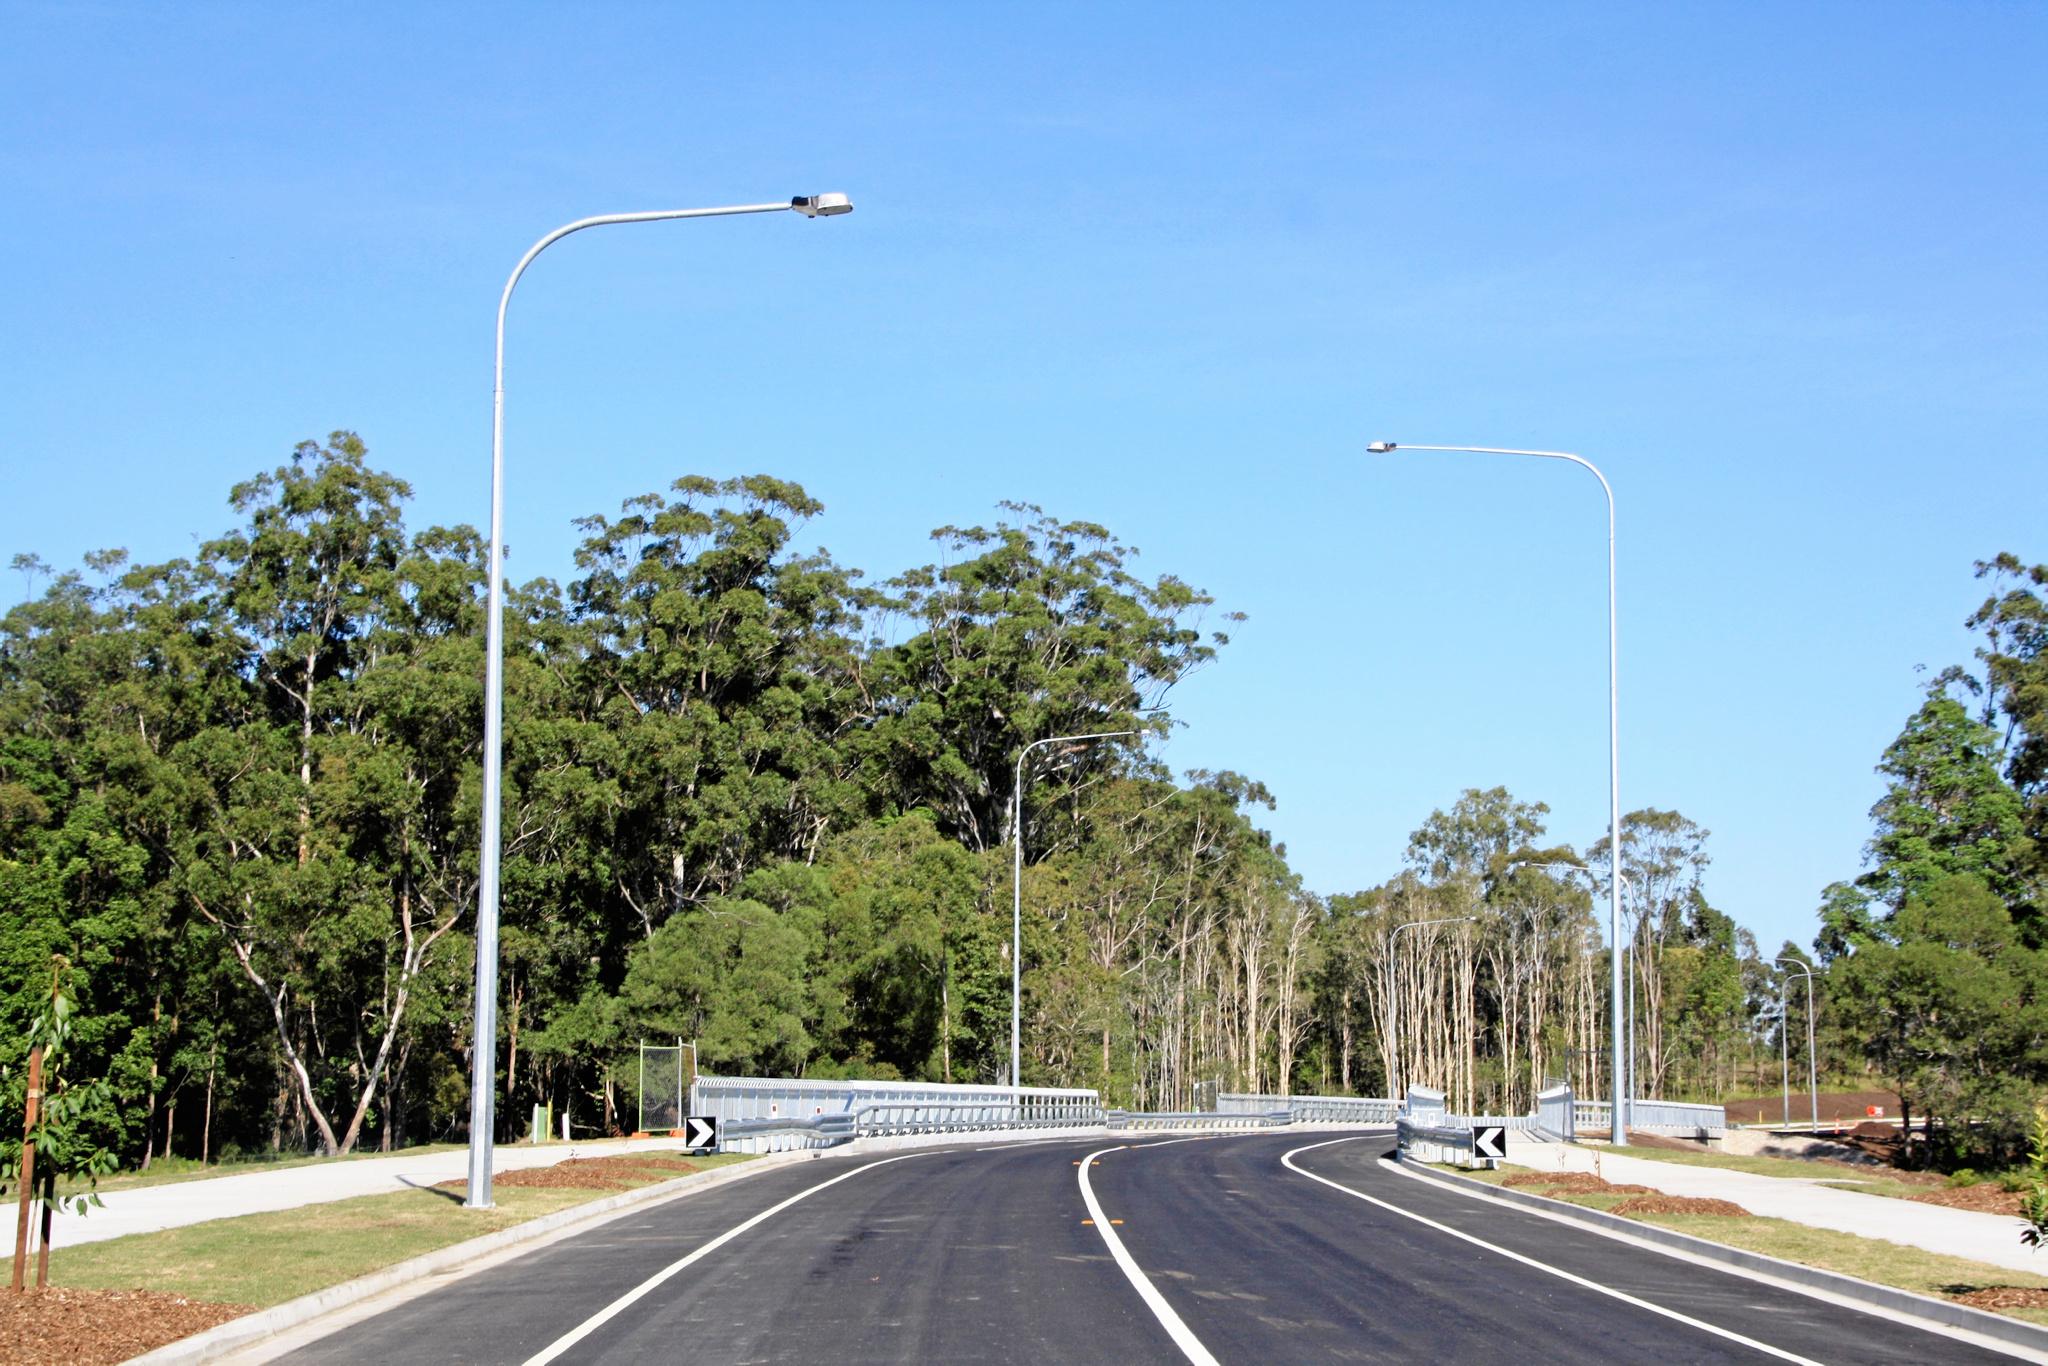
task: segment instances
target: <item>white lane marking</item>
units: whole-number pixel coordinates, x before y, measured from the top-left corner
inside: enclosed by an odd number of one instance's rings
[[[1167,1302],[1138,1265],[1114,1230],[1092,1190],[1088,1173],[1095,1160],[1107,1153],[1122,1150],[1129,1145],[1116,1145],[1090,1154],[1081,1162],[1078,1172],[1080,1191],[1097,1231],[1103,1238],[1113,1258],[1149,1309],[1189,1361],[1197,1366],[1218,1366],[1217,1361]]]
[[[1792,1281],[1764,1270],[1713,1260],[1683,1248],[1650,1241],[1621,1230],[1586,1223],[1563,1214],[1516,1204],[1486,1191],[1459,1190],[1458,1194],[1596,1235],[1673,1260],[1691,1264],[1720,1275],[1738,1277],[1823,1303],[1972,1345],[2008,1357],[2048,1364],[2048,1354],[1970,1329],[1932,1320],[1807,1284]],[[1432,1185],[1441,1183],[1380,1157],[1377,1165],[1407,1180]],[[1751,1308],[1789,1314],[1801,1312],[1793,1307],[1770,1307],[1752,1304]]]
[[[1294,1149],[1283,1155],[1281,1164],[1298,1174],[1386,1210],[1545,1273],[1779,1359],[1807,1366],[1824,1366],[1815,1361],[1628,1294],[1510,1250],[1372,1196],[1297,1166],[1292,1159],[1299,1153],[1357,1139],[1338,1139]]]
[[[611,1319],[669,1279],[740,1235],[785,1209],[833,1185],[880,1166],[927,1154],[909,1153],[871,1162],[806,1189],[749,1218],[653,1275],[526,1361],[524,1366],[541,1366],[554,1360]]]

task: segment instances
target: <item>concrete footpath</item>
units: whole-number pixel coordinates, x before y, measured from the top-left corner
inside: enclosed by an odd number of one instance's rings
[[[1855,1180],[1851,1172],[1808,1179],[1765,1176],[1739,1171],[1625,1156],[1613,1152],[1570,1145],[1532,1142],[1511,1137],[1506,1162],[1543,1171],[1591,1172],[1615,1184],[1639,1184],[1667,1194],[1728,1200],[1755,1214],[1968,1259],[2013,1270],[2048,1275],[2048,1253],[2036,1253],[2020,1242],[2021,1222],[2016,1218],[1830,1188],[1821,1182]]]
[[[466,1149],[316,1162],[279,1169],[262,1169],[101,1193],[105,1206],[80,1215],[59,1212],[54,1221],[52,1246],[60,1248],[220,1219],[430,1186],[468,1175]],[[610,1156],[639,1151],[679,1150],[683,1140],[663,1137],[539,1145],[499,1145],[492,1160],[496,1173],[554,1165],[570,1158]]]

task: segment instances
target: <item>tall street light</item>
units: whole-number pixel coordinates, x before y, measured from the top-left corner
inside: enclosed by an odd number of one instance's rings
[[[1818,1123],[1817,1090],[1817,1065],[1814,1047],[1813,976],[1808,966],[1795,960],[1774,958],[1774,962],[1787,970],[1785,979],[1781,979],[1781,1084],[1784,1088],[1784,1120],[1789,1129],[1789,1066],[1786,1049],[1785,989],[1792,971],[1804,975],[1806,987],[1811,1129],[1817,1133]]]
[[[1134,736],[1140,732],[1132,730],[1049,737],[1028,743],[1018,752],[1013,789],[1013,931],[1012,954],[1012,1011],[1010,1047],[1010,1086],[1021,1093],[1021,884],[1023,862],[1024,822],[1022,810],[1024,764],[1031,751],[1042,746],[1061,744],[1079,745],[1097,740]]]
[[[1369,452],[1383,455],[1399,449],[1457,453],[1511,455],[1562,460],[1584,467],[1598,479],[1606,499],[1608,518],[1608,578],[1610,769],[1610,845],[1616,865],[1620,856],[1620,813],[1618,767],[1618,636],[1616,615],[1614,499],[1611,486],[1596,465],[1578,455],[1566,452],[1511,448],[1485,448],[1465,446],[1406,445],[1388,441],[1369,443]],[[1612,1140],[1616,1146],[1627,1146],[1624,1085],[1621,1055],[1623,1049],[1620,880],[1610,879],[1611,982]]]
[[[824,193],[781,202],[603,215],[573,221],[541,237],[519,260],[504,286],[497,312],[495,353],[483,768],[470,1138],[466,1207],[482,1209],[492,1207],[491,1172],[495,1106],[495,1049],[501,841],[502,718],[502,590],[504,336],[507,311],[516,283],[540,252],[573,232],[606,225],[790,211],[808,218],[839,216],[853,211],[850,199],[844,193]]]
[[[1401,932],[1419,927],[1461,923],[1478,923],[1476,916],[1462,916],[1406,922],[1395,926],[1389,935],[1387,966],[1387,1018],[1392,1034],[1390,1055],[1395,1069],[1399,1067],[1398,1015],[1394,1007],[1393,997],[1398,937]],[[1389,1078],[1390,1099],[1402,1101],[1397,1073]]]

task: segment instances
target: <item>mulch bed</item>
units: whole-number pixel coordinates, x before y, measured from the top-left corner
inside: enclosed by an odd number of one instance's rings
[[[1983,1309],[1997,1310],[2014,1309],[2048,1309],[2048,1289],[1995,1286],[1948,1296],[1952,1301]]]
[[[658,1154],[629,1154],[595,1158],[569,1159],[553,1166],[515,1170],[493,1175],[494,1184],[511,1187],[564,1188],[602,1190],[622,1190],[656,1181],[672,1179],[699,1170],[697,1165],[684,1158]],[[461,1188],[465,1181],[458,1179],[440,1183],[445,1188]]]
[[[1609,1212],[1625,1216],[1647,1214],[1686,1214],[1751,1217],[1750,1211],[1729,1201],[1711,1198],[1690,1197],[1660,1194],[1629,1197],[1611,1207]]]
[[[1965,1187],[1945,1187],[1918,1192],[1906,1197],[1912,1201],[1977,1212],[2020,1217],[2022,1197],[2019,1193],[2005,1190],[1994,1182],[1988,1181]]]
[[[9,1366],[96,1366],[120,1362],[251,1312],[248,1306],[209,1303],[158,1292],[138,1290],[110,1291],[54,1287],[19,1294],[0,1289],[0,1365]]]

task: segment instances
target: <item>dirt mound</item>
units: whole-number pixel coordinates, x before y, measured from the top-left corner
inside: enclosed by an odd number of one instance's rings
[[[103,1363],[118,1363],[251,1312],[248,1306],[202,1302],[171,1294],[142,1290],[100,1291],[53,1287],[21,1294],[0,1291],[0,1362],[25,1366],[99,1366]]]
[[[1988,1310],[2037,1309],[2048,1308],[2048,1289],[2001,1286],[1994,1286],[1948,1296],[1954,1302]]]
[[[1622,1215],[1663,1214],[1690,1214],[1741,1217],[1751,1217],[1749,1211],[1731,1202],[1719,1199],[1656,1194],[1630,1197],[1612,1206],[1610,1212]]]
[[[1867,1120],[1856,1125],[1849,1132],[1850,1136],[1858,1138],[1888,1140],[1898,1140],[1901,1132],[1897,1125],[1877,1120]]]
[[[1541,1187],[1548,1191],[1567,1194],[1655,1194],[1653,1188],[1636,1184],[1613,1184],[1591,1173],[1579,1172],[1545,1173],[1528,1172],[1515,1174],[1505,1179],[1502,1184],[1511,1187]]]
[[[684,1158],[655,1153],[621,1155],[596,1158],[569,1159],[550,1167],[520,1169],[493,1175],[493,1184],[514,1187],[620,1190],[686,1175],[699,1169],[697,1165]],[[460,1179],[441,1183],[444,1188],[461,1188],[465,1183]]]

